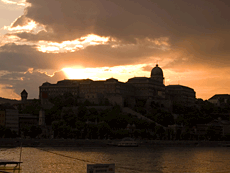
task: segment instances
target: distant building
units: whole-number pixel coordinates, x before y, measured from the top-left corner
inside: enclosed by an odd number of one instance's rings
[[[5,127],[9,128],[11,131],[15,131],[18,135],[19,133],[19,115],[18,110],[14,109],[6,109],[5,112]]]
[[[14,105],[18,105],[16,106],[21,105],[22,105],[22,106],[34,104],[34,100],[35,101],[39,99],[28,99],[28,92],[24,89],[21,93],[21,102],[20,102]]]
[[[25,128],[32,126],[37,126],[38,124],[38,116],[29,114],[19,114],[19,123],[18,121],[19,125],[19,135],[22,135],[21,132],[22,129]]]
[[[43,85],[39,87],[40,92],[39,97],[41,100],[41,104],[44,105],[49,105],[49,98],[55,97],[59,95],[63,95],[66,93],[70,93],[74,96],[79,98],[81,101],[88,100],[93,103],[98,104],[106,99],[113,101],[117,104],[123,106],[124,99],[130,97],[132,97],[134,93],[134,89],[133,87],[122,82],[119,82],[117,79],[111,78],[104,81],[94,81],[89,79],[77,80],[66,80],[58,81],[57,84],[51,84],[47,82],[43,84]]]
[[[107,99],[112,105],[117,104],[121,106],[135,106],[135,99],[146,99],[148,104],[153,101],[156,102],[161,102],[161,104],[169,105],[166,99],[166,88],[164,82],[164,78],[162,69],[157,65],[151,70],[151,74],[150,78],[146,77],[135,77],[130,79],[126,82],[121,82],[116,79],[112,78],[106,80],[94,81],[90,79],[74,80],[67,79],[60,81],[59,80],[56,84],[52,84],[48,82],[43,83],[39,88],[39,96],[41,103],[43,107],[49,107],[50,104],[49,99],[53,97],[67,93],[71,93],[73,96],[78,97],[80,101],[88,100],[92,103],[98,104],[106,101]],[[192,102],[195,100],[195,93],[193,89],[187,87],[181,86],[182,87],[176,88],[176,92],[181,91],[183,101]],[[170,86],[169,88],[169,93],[171,93]]]
[[[207,124],[197,124],[196,127],[197,133],[200,137],[201,136],[207,135],[207,132],[210,127],[212,128],[214,134],[218,134],[220,136],[230,135],[230,121],[226,120],[223,120],[220,118],[213,120]]]
[[[134,96],[136,97],[134,98],[145,99],[157,99],[157,100],[166,98],[165,97],[165,89],[163,73],[162,69],[159,66],[158,68],[158,64],[153,68],[151,72],[151,76],[150,78],[144,77],[136,77],[129,79],[127,83],[133,86],[134,86],[135,90]]]
[[[195,91],[191,88],[185,86],[179,85],[169,85],[167,86],[166,87],[166,91],[168,99],[172,101],[173,103],[177,103],[181,104],[190,105],[195,103],[196,96],[194,95],[196,94]]]
[[[3,111],[0,111],[0,126],[5,126],[5,122],[6,118],[5,115],[5,111],[1,110]]]
[[[41,126],[45,126],[46,125],[45,122],[45,111],[41,109],[39,112],[39,121],[38,125]]]
[[[218,106],[222,103],[228,103],[226,102],[230,101],[230,95],[228,94],[217,94],[208,99],[208,101]]]

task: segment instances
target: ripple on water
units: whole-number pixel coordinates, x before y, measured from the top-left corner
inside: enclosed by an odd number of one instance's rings
[[[142,147],[130,148],[111,147],[97,148],[28,148],[30,147],[22,149],[23,173],[48,173],[58,172],[67,173],[72,172],[85,173],[86,171],[87,164],[98,163],[115,163],[116,167],[116,173],[129,173],[154,172],[158,173],[186,172],[190,173],[195,172],[203,173],[210,172],[228,172],[230,169],[230,148],[212,148],[172,147],[160,148],[162,147],[153,148]],[[20,148],[0,148],[0,154],[1,158],[18,161],[20,154]]]

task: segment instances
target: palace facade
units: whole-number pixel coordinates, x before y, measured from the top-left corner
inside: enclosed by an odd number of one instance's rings
[[[144,99],[150,102],[152,101],[164,103],[170,99],[172,99],[176,97],[167,96],[166,93],[170,93],[172,93],[171,87],[167,87],[171,90],[167,92],[167,88],[164,84],[164,78],[162,69],[157,65],[151,70],[151,74],[150,78],[146,77],[137,77],[131,78],[126,82],[121,82],[116,79],[112,78],[106,80],[94,81],[90,79],[74,80],[76,79],[67,79],[59,81],[55,84],[52,84],[48,82],[43,83],[39,88],[39,97],[43,106],[50,104],[49,101],[50,98],[55,97],[59,95],[63,95],[66,93],[70,93],[74,96],[78,97],[80,101],[88,100],[92,103],[98,104],[103,103],[106,99],[112,104],[117,104],[123,106],[134,106],[136,99]],[[190,102],[195,102],[195,91],[191,88],[185,92],[181,92],[177,94],[187,94],[182,98],[187,97]],[[183,100],[186,101],[186,99]]]

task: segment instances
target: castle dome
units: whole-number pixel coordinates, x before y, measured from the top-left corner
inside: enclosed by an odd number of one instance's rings
[[[157,64],[156,63],[156,67],[153,68],[151,72],[151,77],[153,77],[158,76],[163,77],[163,72],[161,68],[157,66],[159,65]]]
[[[105,81],[107,82],[114,82],[112,83],[118,82],[118,80],[114,78],[110,78]]]
[[[151,72],[151,79],[159,82],[162,84],[164,84],[164,80],[163,73],[162,69],[159,67],[158,68],[158,64],[155,65],[157,66],[153,68]]]

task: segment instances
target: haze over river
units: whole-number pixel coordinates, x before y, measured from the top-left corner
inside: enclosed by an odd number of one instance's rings
[[[70,173],[74,172],[81,173],[86,173],[87,164],[100,163],[115,163],[116,173],[149,173],[147,172],[156,173],[198,173],[228,173],[230,170],[230,147],[158,147],[141,147],[130,148],[114,147],[73,147],[63,148],[65,147],[42,148],[22,147],[22,173]],[[20,154],[20,147],[16,148],[0,148],[0,158],[5,159],[18,161]]]

